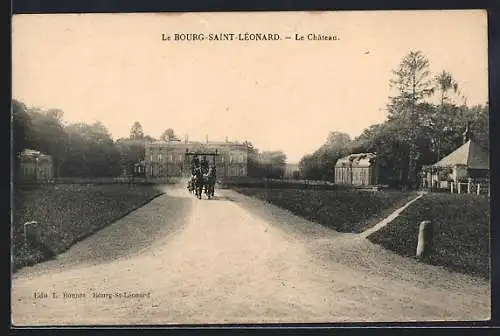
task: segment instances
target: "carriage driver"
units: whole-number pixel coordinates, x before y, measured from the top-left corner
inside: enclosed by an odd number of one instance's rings
[[[206,174],[207,173],[209,168],[209,164],[206,158],[206,156],[203,156],[203,158],[201,162],[201,168],[204,174]]]
[[[192,175],[196,174],[195,173],[195,169],[199,167],[200,165],[199,159],[198,156],[194,156],[192,162]]]

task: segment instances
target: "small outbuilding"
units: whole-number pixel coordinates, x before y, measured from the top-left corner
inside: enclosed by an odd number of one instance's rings
[[[20,169],[19,175],[22,181],[27,182],[32,182],[39,181],[37,182],[50,181],[53,177],[53,161],[51,156],[44,154],[39,151],[29,149],[25,149],[19,156],[20,162],[19,170]]]
[[[469,178],[476,179],[489,179],[489,152],[472,140],[468,140],[464,144],[448,155],[432,165],[423,167],[424,179],[424,185],[430,187],[435,187],[439,186],[446,187],[448,182],[461,182]]]
[[[372,186],[378,184],[376,157],[376,153],[360,153],[356,154],[351,154],[339,159],[336,163],[335,168],[335,184],[351,185],[356,186]]]

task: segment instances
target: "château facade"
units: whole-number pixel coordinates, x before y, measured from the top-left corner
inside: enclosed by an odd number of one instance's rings
[[[154,141],[156,142],[146,143],[145,152],[145,174],[147,178],[186,177],[191,175],[191,161],[193,157],[190,153],[199,153],[199,160],[203,159],[204,154],[217,153],[217,156],[205,155],[207,161],[211,164],[215,163],[217,170],[217,176],[222,178],[229,177],[246,177],[248,174],[248,167],[249,157],[253,154],[252,149],[248,144],[244,143],[226,141],[222,142],[212,141],[213,142],[179,141]]]

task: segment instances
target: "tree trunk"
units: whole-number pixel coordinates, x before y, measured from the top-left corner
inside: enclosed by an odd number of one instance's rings
[[[407,184],[410,190],[415,188],[416,177],[417,173],[416,168],[416,158],[417,150],[416,146],[413,141],[410,145],[409,161],[408,168]]]

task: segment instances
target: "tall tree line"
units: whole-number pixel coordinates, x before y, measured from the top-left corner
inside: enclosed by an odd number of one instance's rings
[[[43,110],[35,107],[28,107],[23,102],[12,100],[12,137],[13,143],[14,177],[17,181],[20,161],[19,154],[25,149],[33,149],[52,156],[54,167],[54,176],[59,177],[109,177],[118,176],[122,173],[124,165],[129,173],[134,164],[144,159],[145,141],[154,141],[152,137],[144,134],[140,123],[136,122],[132,125],[130,137],[126,139],[121,139],[115,142],[112,138],[107,128],[99,121],[91,124],[83,123],[66,124],[63,120],[64,112],[58,109]]]
[[[105,126],[100,121],[91,124],[79,123],[66,125],[63,121],[63,111],[56,109],[44,110],[32,107],[28,107],[23,103],[13,99],[12,105],[14,162],[15,166],[14,172],[18,173],[19,163],[18,155],[25,149],[33,149],[52,156],[54,165],[54,176],[69,177],[80,176],[89,177],[98,177],[115,176],[119,174],[119,154],[112,138]]]
[[[337,160],[349,153],[352,140],[349,135],[341,132],[333,131],[328,136],[324,144],[313,153],[305,156],[300,160],[299,165],[300,173],[301,177],[313,180],[327,180],[332,181],[334,178],[334,172],[333,168]]]
[[[52,156],[54,165],[54,176],[59,177],[111,177],[118,176],[123,173],[132,174],[135,164],[145,159],[145,147],[147,142],[155,141],[156,139],[146,134],[140,122],[136,121],[131,125],[129,137],[113,140],[107,128],[100,121],[91,124],[83,123],[75,123],[66,125],[63,120],[64,112],[58,109],[43,110],[35,107],[29,107],[17,100],[12,100],[12,122],[14,162],[14,177],[17,181],[20,161],[18,155],[25,149],[33,149]],[[253,177],[268,178],[282,178],[285,169],[286,155],[280,151],[269,151],[259,152],[251,143],[247,143],[250,149],[248,165],[248,174]],[[168,128],[160,136],[161,141],[180,141],[172,128]]]
[[[376,152],[378,162],[383,169],[382,182],[399,185],[406,188],[412,188],[416,186],[418,173],[423,165],[432,164],[450,153],[462,144],[464,132],[467,126],[472,132],[474,140],[487,150],[489,149],[489,113],[488,104],[473,106],[466,106],[466,98],[460,89],[460,85],[448,71],[444,70],[433,76],[429,70],[429,60],[419,51],[410,51],[401,61],[397,68],[393,72],[394,78],[390,80],[389,85],[397,94],[389,98],[387,106],[387,117],[384,122],[368,127],[352,141],[337,140],[338,146],[330,147],[324,145],[311,155],[306,155],[301,161],[301,173],[308,178],[321,177],[332,180],[334,161],[344,155],[362,152]],[[437,99],[437,103],[430,102],[433,97]]]

